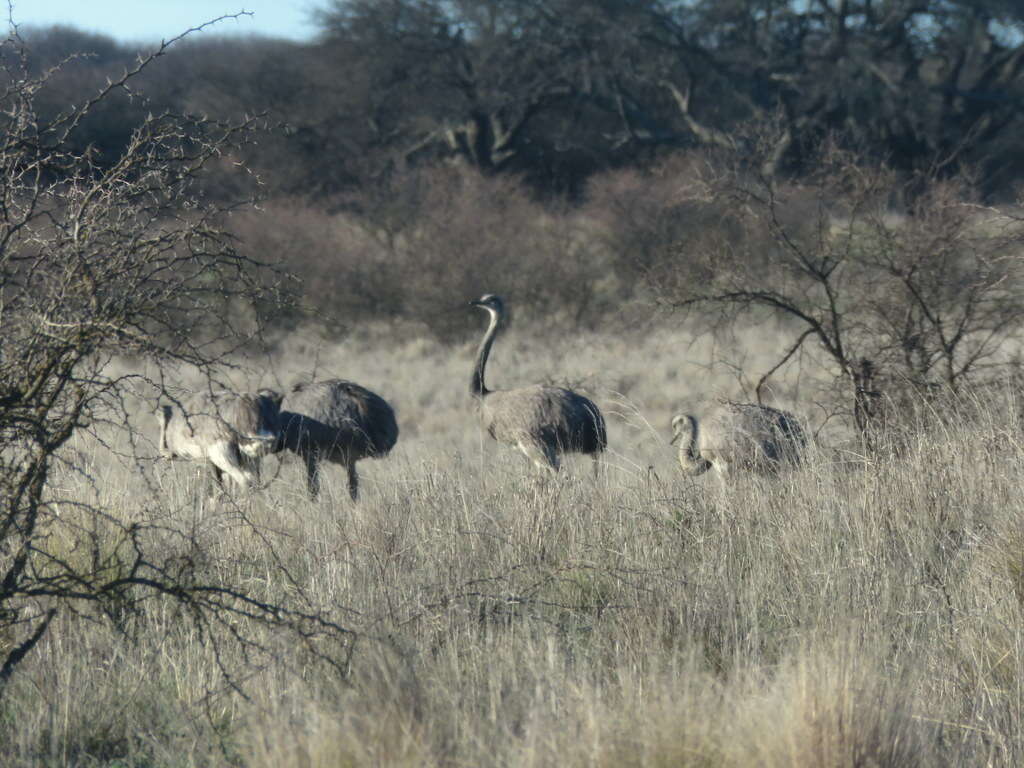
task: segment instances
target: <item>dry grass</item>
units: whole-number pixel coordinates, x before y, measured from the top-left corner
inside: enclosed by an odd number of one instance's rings
[[[556,371],[597,397],[609,417],[613,451],[596,485],[589,480],[589,460],[571,461],[556,483],[531,480],[524,459],[482,437],[466,406],[472,347],[453,350],[420,340],[395,345],[385,330],[332,346],[295,336],[262,374],[238,379],[239,386],[284,384],[303,372],[348,376],[385,396],[396,406],[403,435],[390,459],[361,463],[365,494],[358,507],[348,502],[342,471],[329,471],[320,503],[309,503],[297,462],[284,463],[270,488],[238,505],[209,505],[195,467],[144,462],[146,476],[84,439],[78,445],[83,473],[66,472],[61,485],[125,518],[159,522],[170,549],[184,530],[202,544],[201,568],[262,595],[284,600],[297,584],[359,636],[344,678],[268,631],[251,659],[216,659],[213,646],[159,600],[126,627],[66,614],[18,673],[0,707],[0,749],[9,765],[244,765],[283,768],[371,765],[815,766],[1020,765],[1024,759],[1023,502],[1019,491],[1024,452],[1013,407],[986,404],[914,436],[893,460],[837,465],[823,448],[808,468],[774,482],[740,476],[729,489],[676,473],[666,433],[670,415],[709,390],[736,398],[749,383],[736,373],[765,367],[755,354],[708,367],[707,361],[724,358],[723,347],[689,346],[683,333],[650,333],[631,339],[542,339],[515,330],[498,342],[489,378],[496,387],[537,381]],[[814,380],[791,371],[774,402],[787,408],[815,393]],[[217,663],[241,670],[246,699],[223,688]],[[151,403],[138,402],[134,420],[152,436]],[[745,346],[767,356],[773,335],[769,328]],[[825,412],[796,405],[817,429]],[[820,435],[831,449],[840,434],[827,428]]]

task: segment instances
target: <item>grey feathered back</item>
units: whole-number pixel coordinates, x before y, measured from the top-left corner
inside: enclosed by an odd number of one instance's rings
[[[278,433],[281,396],[272,390],[261,390],[255,394],[238,394],[231,392],[195,394],[184,401],[181,408],[170,405],[161,405],[157,415],[161,426],[161,450],[170,455],[190,455],[201,448],[220,441],[233,442],[255,454],[265,454],[274,450],[274,441],[267,438]]]
[[[330,379],[325,381],[298,384],[285,396],[280,416],[283,446],[305,458],[307,463],[309,493],[314,497],[318,494],[318,462],[325,460],[349,467],[349,490],[354,500],[357,496],[357,476],[354,469],[356,461],[363,458],[379,458],[387,455],[397,442],[399,431],[392,407],[380,396],[360,385],[341,379]]]
[[[806,433],[796,417],[788,412],[759,404],[726,402],[720,404],[701,418],[688,414],[673,418],[674,441],[682,437],[679,448],[679,461],[684,470],[692,474],[698,474],[712,467],[724,472],[733,467],[763,474],[773,474],[783,467],[797,465],[802,461],[807,443]]]
[[[282,395],[272,390],[260,390],[257,394],[215,393],[199,393],[185,400],[181,405],[161,405],[157,413],[160,429],[159,446],[161,455],[166,457],[205,460],[211,465],[217,482],[221,482],[222,473],[226,473],[241,487],[245,488],[258,480],[260,458],[279,449],[279,411]]]
[[[506,390],[488,390],[485,384],[485,369],[489,354],[505,311],[503,300],[492,293],[470,303],[487,311],[490,317],[489,325],[480,343],[469,389],[476,403],[482,423],[492,437],[499,441],[516,447],[538,466],[558,471],[560,454],[570,452],[590,454],[597,458],[607,445],[606,425],[599,409],[590,399],[566,388],[541,384]]]
[[[481,419],[489,434],[498,441],[513,444],[526,440],[542,443],[560,452],[596,453],[604,450],[607,445],[606,425],[598,408],[591,400],[573,391],[560,387],[545,385],[536,385],[507,390],[497,390],[489,393],[480,403]]]
[[[396,443],[399,432],[393,409],[382,397],[357,384],[339,378],[319,382],[298,384],[285,396],[280,417],[285,447],[298,453],[304,441],[316,445],[325,459],[345,463],[345,457],[360,458],[376,458],[386,456]]]

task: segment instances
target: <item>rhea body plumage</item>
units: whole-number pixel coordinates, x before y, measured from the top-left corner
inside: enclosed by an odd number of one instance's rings
[[[515,447],[540,469],[558,472],[561,454],[573,452],[591,455],[596,462],[608,444],[605,421],[597,405],[586,397],[566,388],[541,384],[506,390],[489,390],[485,384],[485,366],[505,312],[503,300],[494,294],[487,294],[470,304],[489,312],[489,323],[479,347],[470,385],[470,393],[476,404],[483,427],[496,441]]]
[[[795,416],[789,412],[757,404],[725,402],[720,404],[702,418],[689,414],[679,414],[672,419],[673,436],[671,443],[679,442],[678,460],[684,472],[691,475],[700,475],[712,468],[723,476],[733,469],[740,469],[764,475],[777,474],[782,468],[797,466],[802,460],[807,442],[805,431]]]
[[[218,485],[223,486],[223,475],[227,474],[243,491],[259,480],[259,466],[262,457],[278,450],[279,428],[279,413],[282,397],[277,391],[263,389],[255,394],[237,394],[233,392],[198,393],[179,405],[161,405],[156,413],[160,427],[159,444],[160,454],[166,458],[181,458],[208,462]]]
[[[285,396],[280,416],[282,445],[305,459],[307,474],[307,491],[314,500],[319,493],[320,463],[326,461],[342,465],[347,469],[349,494],[354,501],[358,499],[358,484],[357,461],[364,458],[380,458],[386,456],[397,442],[399,432],[393,408],[382,397],[360,385],[341,379],[331,379],[318,382],[296,384]]]

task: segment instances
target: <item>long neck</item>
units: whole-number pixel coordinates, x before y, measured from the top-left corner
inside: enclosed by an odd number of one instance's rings
[[[696,475],[706,472],[711,466],[710,462],[701,456],[699,447],[700,429],[698,420],[692,414],[685,416],[689,424],[689,436],[682,436],[679,447],[679,461],[684,470]]]
[[[490,322],[478,349],[477,358],[470,385],[470,392],[473,397],[481,398],[488,394],[484,380],[485,368],[491,348],[496,336],[500,317],[497,312],[489,308],[487,310],[490,316]]]

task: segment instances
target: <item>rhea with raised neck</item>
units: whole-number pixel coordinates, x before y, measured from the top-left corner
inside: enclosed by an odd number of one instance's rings
[[[470,394],[476,398],[482,398],[491,393],[485,386],[485,369],[489,355],[499,327],[504,316],[504,305],[501,298],[493,294],[486,294],[479,299],[471,301],[469,305],[479,307],[487,311],[489,315],[489,324],[478,349],[477,357],[470,384]]]

